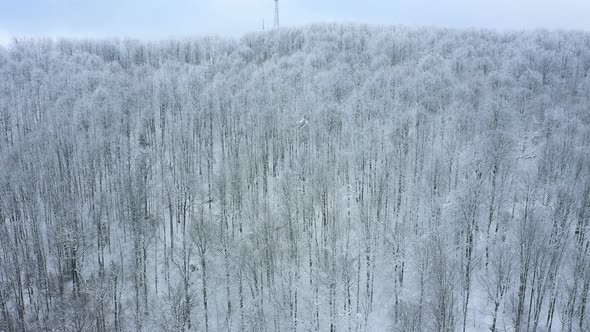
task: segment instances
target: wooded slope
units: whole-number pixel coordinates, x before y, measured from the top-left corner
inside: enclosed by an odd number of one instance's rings
[[[349,25],[317,25],[249,34],[238,40],[211,38],[149,42],[126,40],[18,40],[0,50],[0,330],[13,331],[483,331],[588,331],[590,327],[589,291],[590,287],[590,33],[575,32],[519,32],[511,33]]]

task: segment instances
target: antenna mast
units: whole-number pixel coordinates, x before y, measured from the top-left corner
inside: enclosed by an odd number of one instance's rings
[[[274,24],[275,28],[278,27],[279,27],[279,7],[278,0],[274,0],[275,2],[275,11]]]

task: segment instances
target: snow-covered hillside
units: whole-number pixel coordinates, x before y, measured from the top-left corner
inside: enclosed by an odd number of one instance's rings
[[[347,25],[315,25],[249,34],[238,40],[214,38],[144,42],[129,40],[18,40],[0,50],[0,331],[589,331],[590,323],[590,32],[500,32]]]

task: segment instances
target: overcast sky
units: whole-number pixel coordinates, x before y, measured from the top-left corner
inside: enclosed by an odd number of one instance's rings
[[[12,36],[132,37],[146,39],[155,39],[177,36],[215,34],[225,36],[239,36],[244,33],[261,29],[263,18],[268,28],[272,25],[274,12],[274,0],[44,0],[0,0],[0,42],[6,42]],[[537,28],[590,30],[590,0],[280,0],[281,25],[294,26],[316,22],[362,22],[372,24],[385,24],[422,25],[452,27],[476,27],[500,29],[532,29]]]

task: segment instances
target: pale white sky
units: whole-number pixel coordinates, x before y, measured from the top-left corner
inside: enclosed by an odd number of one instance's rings
[[[272,26],[274,11],[274,0],[0,0],[0,42],[5,42],[14,36],[130,37],[152,39],[180,36],[215,34],[225,36],[239,36],[243,33],[260,30],[264,19],[267,27]],[[458,28],[469,27],[493,28],[502,30],[546,28],[551,29],[569,29],[590,30],[590,0],[284,0],[280,0],[281,25],[292,26],[318,22],[360,22],[374,24],[426,25]]]

